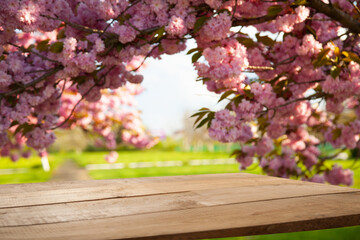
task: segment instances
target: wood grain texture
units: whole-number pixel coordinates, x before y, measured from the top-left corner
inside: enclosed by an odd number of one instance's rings
[[[222,174],[114,180],[73,182],[54,184],[44,183],[0,186],[0,239],[193,239],[275,233],[360,225],[360,190],[257,175],[237,173],[239,174]]]

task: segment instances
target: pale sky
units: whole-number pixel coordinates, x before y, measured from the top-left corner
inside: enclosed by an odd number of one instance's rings
[[[144,76],[144,80],[142,84],[146,90],[137,97],[138,107],[142,112],[142,118],[145,125],[148,129],[157,131],[164,130],[166,134],[170,134],[177,130],[182,129],[182,120],[186,112],[194,113],[199,109],[203,107],[208,107],[212,109],[221,109],[217,103],[219,96],[206,90],[206,86],[199,82],[195,82],[197,75],[191,62],[191,55],[186,55],[187,50],[181,53],[173,55],[164,55],[161,60],[148,59],[146,68],[141,71]],[[195,45],[190,43],[188,49]]]

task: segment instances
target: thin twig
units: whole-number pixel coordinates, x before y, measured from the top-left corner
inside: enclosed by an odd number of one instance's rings
[[[31,53],[38,56],[43,59],[45,60],[59,64],[61,63],[57,61],[52,59],[47,58],[47,57],[40,54],[36,52],[31,49],[27,49],[22,46],[19,46],[13,43],[9,42],[7,42],[8,44],[13,46],[17,48],[21,51],[25,53]]]
[[[59,18],[55,18],[50,16],[41,14],[40,16],[53,20],[64,22],[66,24],[72,27],[82,31],[85,32],[91,33],[104,34],[111,36],[115,35],[115,34],[107,32],[102,31],[104,30],[95,29],[82,25],[75,23],[70,22]]]
[[[7,92],[0,93],[0,99],[4,97],[6,97],[15,94],[19,93],[25,90],[29,87],[33,86],[58,72],[59,71],[63,69],[63,66],[57,66],[50,71],[46,73],[40,77],[26,84],[22,85],[18,88],[14,90]]]
[[[290,85],[295,85],[306,84],[317,83],[325,81],[325,79],[318,79],[316,80],[309,81],[303,82],[292,82],[288,84]]]
[[[232,16],[233,19],[235,17],[235,13],[236,13],[238,1],[236,0],[235,0],[235,4]]]
[[[46,72],[52,69],[44,69],[42,70],[36,70],[25,72],[25,74],[30,74],[35,73]]]
[[[274,68],[278,67],[277,66],[290,63],[295,60],[295,59],[299,56],[296,55],[292,56],[279,62],[279,63],[274,64]]]
[[[272,108],[267,108],[267,110],[264,110],[257,113],[258,114],[264,114],[268,112],[269,110],[273,110],[276,111],[278,109],[299,101],[310,100],[317,99],[322,97],[324,96],[319,96],[318,94],[315,94],[311,95],[307,97],[299,98],[291,100],[283,104],[276,106]]]
[[[72,116],[74,112],[77,107],[81,102],[91,91],[95,86],[96,88],[96,84],[95,84],[91,87],[90,87],[88,91],[83,95],[82,96],[80,99],[75,105],[72,109],[70,113],[66,119],[60,124],[50,129],[52,130],[62,127],[64,124],[68,122],[68,121]]]
[[[245,68],[249,69],[260,70],[274,70],[274,68],[273,67],[265,66],[248,66]]]
[[[277,17],[277,15],[273,16],[270,16],[267,15],[263,16],[254,18],[250,18],[236,19],[233,21],[233,26],[248,26],[262,23],[267,22],[273,20]]]
[[[104,80],[103,83],[99,84],[100,81],[99,82],[95,82],[95,84],[88,89],[82,96],[81,98],[75,105],[72,109],[70,113],[66,119],[60,124],[52,128],[52,130],[62,127],[63,125],[69,121],[73,114],[75,110],[84,98],[92,91],[94,87],[100,86],[106,83],[105,82]],[[112,66],[103,76],[101,76],[100,80],[104,79],[105,79],[106,75],[116,66]]]
[[[146,60],[158,46],[154,46],[148,53],[144,58],[140,65],[136,68],[131,71],[135,72],[140,69],[140,67],[144,64]]]
[[[140,0],[136,0],[115,18],[111,20],[109,24],[107,25],[103,31],[104,32],[100,34],[99,37],[101,37],[114,22],[114,21],[125,13],[131,8],[136,5],[136,4],[140,2]]]
[[[355,5],[353,1],[349,0],[348,0],[352,5],[354,8],[358,13],[359,14],[360,14],[360,10],[357,5]],[[357,3],[358,3],[358,2],[357,1]]]

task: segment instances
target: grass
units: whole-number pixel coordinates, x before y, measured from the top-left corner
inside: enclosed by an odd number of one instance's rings
[[[125,163],[126,166],[131,162],[146,162],[169,161],[182,161],[184,166],[178,167],[161,167],[139,168],[134,169],[130,168],[110,170],[95,170],[89,171],[90,176],[95,179],[127,178],[158,176],[186,175],[197,174],[223,173],[226,172],[238,172],[238,164],[232,164],[200,166],[190,166],[188,161],[196,159],[211,159],[230,158],[228,153],[193,152],[178,152],[154,150],[146,150],[144,151],[127,151],[119,152],[119,156],[118,163]],[[104,152],[98,152],[94,153],[90,152],[89,153],[79,154],[72,154],[71,158],[75,160],[79,165],[84,167],[88,164],[94,164],[105,163],[104,156],[108,153]]]
[[[163,167],[141,168],[133,169],[129,168],[112,170],[93,170],[89,172],[90,176],[95,179],[130,178],[140,177],[161,176],[183,175],[200,174],[223,173],[231,173],[238,172],[238,164],[228,165],[217,165],[195,166],[189,166],[189,160],[198,159],[210,159],[229,158],[229,153],[193,152],[179,152],[155,150],[145,150],[143,151],[125,151],[119,152],[119,156],[118,163],[123,163],[127,166],[131,162],[151,162],[176,160],[184,162],[182,167]],[[106,163],[104,157],[108,152],[86,152],[84,153],[73,153],[67,154],[67,158],[74,159],[80,166],[84,167],[88,164],[102,164]],[[351,167],[354,163],[354,161],[347,161],[339,160],[337,161],[330,161],[328,165],[339,164],[346,168]],[[354,171],[354,188],[360,188],[360,168],[356,168]],[[257,174],[261,174],[261,169],[259,168],[249,167],[250,170],[246,170],[245,172]],[[359,162],[354,165],[359,166],[360,162]]]
[[[356,240],[360,234],[360,226],[353,226],[355,227],[350,227],[331,229],[311,231],[298,232],[286,233],[276,234],[262,235],[254,236],[240,237],[222,238],[216,240]],[[217,239],[212,239],[213,240]]]
[[[232,173],[239,172],[237,165],[210,165],[208,166],[193,166],[171,167],[160,167],[162,168],[155,167],[140,169],[130,169],[108,170],[96,170],[90,171],[90,176],[95,179],[101,179],[124,178],[149,177],[154,176],[164,176],[187,175],[205,174],[224,173]]]
[[[12,162],[8,157],[0,157],[0,169],[11,169],[13,168],[18,169],[23,168],[28,170],[24,173],[8,174],[0,174],[0,184],[12,184],[25,183],[40,182],[44,182],[48,181],[51,177],[52,173],[54,169],[61,164],[64,159],[64,155],[60,154],[55,155],[51,155],[48,157],[51,170],[48,172],[43,171],[40,157],[36,156],[31,157],[27,159],[23,159],[23,158],[16,162]]]
[[[143,150],[141,151],[124,151],[118,152],[119,154],[118,163],[141,162],[169,161],[176,160],[180,160],[186,163],[190,160],[197,159],[208,159],[225,158],[229,158],[229,154],[225,153],[197,152],[176,152],[172,151],[150,150]],[[74,159],[79,165],[84,166],[88,164],[102,164],[106,163],[104,159],[105,155],[109,152],[85,152],[83,153],[73,153],[68,155],[68,157]]]
[[[198,159],[208,159],[229,158],[229,153],[191,152],[178,152],[154,150],[145,150],[143,151],[123,151],[119,152],[119,157],[118,162],[127,164],[131,162],[152,162],[178,160],[184,163],[184,167],[171,167],[136,169],[131,168],[116,170],[100,170],[90,171],[89,174],[93,179],[125,178],[172,175],[179,175],[202,174],[211,173],[238,172],[238,168],[237,164],[231,165],[201,166],[188,166],[189,160]],[[83,153],[70,152],[66,153],[56,153],[48,155],[51,168],[51,172],[43,172],[40,157],[35,156],[28,159],[20,159],[18,162],[12,163],[9,158],[2,157],[0,160],[0,169],[19,168],[25,168],[29,170],[25,173],[0,175],[0,184],[24,183],[35,182],[43,182],[48,181],[51,177],[52,172],[64,159],[72,159],[80,166],[84,167],[89,164],[106,164],[104,158],[108,152],[85,152]]]

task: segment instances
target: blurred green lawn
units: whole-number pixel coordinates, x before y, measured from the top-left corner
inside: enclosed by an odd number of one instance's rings
[[[127,165],[131,162],[146,162],[169,161],[182,161],[184,166],[168,167],[131,168],[108,170],[95,170],[89,171],[89,175],[94,179],[126,178],[160,176],[184,175],[199,174],[224,173],[229,173],[238,172],[238,164],[231,164],[199,166],[190,166],[188,161],[196,159],[225,159],[230,157],[228,153],[193,152],[178,152],[154,150],[146,150],[144,151],[129,151],[119,152],[119,158],[117,162]],[[104,156],[107,154],[103,152],[99,152],[93,153],[90,152],[82,154],[74,154],[70,157],[75,160],[79,165],[84,167],[85,165],[90,164],[104,163]]]
[[[237,164],[207,165],[193,166],[189,165],[189,160],[200,159],[220,159],[229,158],[229,153],[191,152],[175,152],[156,150],[147,150],[143,151],[123,151],[119,152],[119,158],[117,162],[127,165],[131,162],[183,161],[183,166],[179,167],[161,167],[139,168],[129,168],[110,170],[95,170],[89,171],[89,175],[95,179],[126,178],[139,177],[181,175],[200,174],[223,173],[239,172]],[[65,159],[72,159],[80,166],[84,167],[88,164],[106,164],[104,157],[108,152],[94,152],[76,153],[62,153],[50,154],[49,159],[52,170],[47,173],[42,170],[41,162],[39,157],[33,157],[29,159],[22,159],[14,164],[7,158],[0,158],[0,169],[15,168],[28,168],[28,172],[19,174],[0,175],[0,184],[15,183],[38,182],[44,182],[51,178],[52,171],[62,163]],[[326,240],[324,239],[338,240],[359,239],[360,233],[360,227],[355,227],[314,231],[257,236],[230,238],[226,238],[226,240],[302,240]],[[353,187],[360,188],[360,168],[354,169],[355,178],[355,183]],[[336,163],[348,168],[353,165],[354,161],[333,161],[330,163]],[[261,174],[261,168],[250,167],[249,173]],[[359,163],[354,164],[359,166]]]
[[[19,169],[22,168],[27,169],[27,173],[5,174],[0,174],[0,184],[8,184],[23,183],[42,182],[46,182],[51,178],[53,170],[57,168],[66,158],[66,154],[53,154],[48,157],[51,170],[48,172],[43,171],[40,157],[36,156],[31,157],[27,159],[23,159],[23,158],[16,162],[12,162],[9,158],[5,157],[0,157],[0,169],[11,169],[15,168]]]

